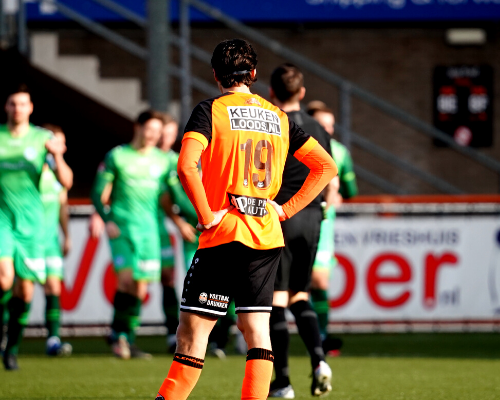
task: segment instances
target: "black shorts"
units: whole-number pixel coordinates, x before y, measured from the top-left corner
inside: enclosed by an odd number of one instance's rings
[[[311,280],[312,269],[316,255],[320,232],[321,222],[323,217],[321,209],[311,207],[304,209],[290,219],[281,223],[285,242],[285,247],[283,250],[280,263],[276,277],[275,286],[275,291],[284,291],[291,290],[297,292],[305,292],[309,291]]]
[[[180,308],[182,311],[217,317],[226,315],[228,304],[234,299],[237,313],[246,312],[271,312],[275,277],[281,253],[281,248],[265,250],[258,250],[250,248],[238,242],[234,242],[213,247],[198,250],[195,254],[190,268],[187,273],[184,283]]]

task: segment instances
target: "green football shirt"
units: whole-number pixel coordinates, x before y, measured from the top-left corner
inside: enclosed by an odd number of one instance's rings
[[[338,168],[338,174],[340,182],[340,193],[344,199],[353,197],[357,195],[358,191],[356,180],[356,176],[354,171],[352,159],[349,150],[341,143],[333,139],[331,139],[332,156]]]
[[[0,125],[0,223],[4,222],[8,224],[19,233],[29,235],[40,227],[43,223],[43,208],[39,188],[41,173],[48,154],[45,145],[52,135],[50,131],[30,125],[28,132],[23,137],[13,137],[9,131],[7,125]]]
[[[107,153],[104,161],[99,168],[91,195],[92,199],[97,211],[105,221],[112,221],[116,223],[123,233],[132,232],[139,232],[158,231],[158,212],[159,196],[166,188],[165,182],[170,171],[176,167],[168,156],[157,148],[153,148],[146,154],[138,151],[130,145],[121,145]],[[109,210],[103,205],[100,199],[102,193],[108,182],[113,184],[110,201],[111,205]]]

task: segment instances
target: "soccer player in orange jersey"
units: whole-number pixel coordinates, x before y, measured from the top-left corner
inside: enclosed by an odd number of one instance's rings
[[[317,196],[337,173],[337,168],[330,155],[313,139],[288,118],[285,113],[264,99],[250,92],[250,87],[256,80],[257,57],[251,45],[244,40],[234,39],[222,42],[216,46],[212,58],[214,77],[222,94],[197,104],[186,126],[178,166],[179,177],[198,214],[200,235],[198,250],[185,279],[181,303],[180,323],[177,332],[177,349],[167,377],[160,388],[156,400],[182,400],[187,398],[198,380],[202,369],[209,335],[218,318],[225,315],[228,303],[234,299],[238,316],[238,327],[242,332],[248,346],[247,360],[240,399],[267,399],[273,366],[273,356],[269,335],[269,314],[272,309],[273,290],[276,271],[284,242],[279,221],[290,218]],[[273,200],[280,188],[285,161],[288,155],[294,156],[312,169],[301,190],[286,203],[278,206]],[[197,165],[201,156],[203,179],[199,177]]]

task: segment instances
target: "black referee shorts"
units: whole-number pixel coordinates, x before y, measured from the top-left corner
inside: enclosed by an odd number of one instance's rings
[[[263,250],[251,249],[238,241],[213,247],[197,250],[185,279],[180,307],[181,311],[216,317],[220,317],[226,315],[228,305],[233,298],[235,302],[236,313],[263,312],[271,312],[275,277],[278,266],[282,248]]]
[[[323,216],[321,209],[314,207],[304,209],[290,219],[282,222],[281,224],[285,241],[285,248],[283,249],[274,287],[274,291],[284,291],[291,290],[297,292],[305,292],[309,291],[311,280],[312,269],[316,255],[320,232],[321,223]]]

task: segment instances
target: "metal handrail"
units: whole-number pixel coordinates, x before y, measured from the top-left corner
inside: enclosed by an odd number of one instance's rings
[[[460,147],[448,136],[392,105],[353,84],[334,73],[283,46],[279,43],[246,26],[199,0],[181,0],[181,36],[170,33],[169,42],[181,49],[181,68],[169,64],[169,74],[181,80],[181,100],[183,112],[182,120],[187,119],[186,115],[191,109],[191,84],[208,96],[220,94],[216,86],[191,75],[190,56],[210,65],[211,54],[191,43],[189,21],[189,4],[234,29],[250,37],[257,35],[253,39],[281,55],[288,58],[305,69],[319,75],[328,82],[341,87],[341,124],[336,126],[342,137],[346,138],[362,149],[396,166],[402,170],[413,175],[441,191],[452,194],[459,194],[464,192],[443,180],[422,170],[373,143],[350,129],[350,98],[352,94],[395,117],[394,113],[400,113],[400,120],[406,123],[408,118],[415,120],[408,125],[421,124],[421,131],[433,137],[437,137],[462,151],[469,151],[499,165],[500,163],[471,149]],[[144,60],[149,59],[149,50],[116,33],[102,25],[84,16],[58,1],[54,0],[53,3],[61,14],[77,22],[92,32],[104,38],[132,54]],[[95,2],[144,28],[149,25],[146,19],[111,0],[92,0]],[[404,195],[405,191],[370,171],[356,165],[356,171],[361,178],[366,179],[386,192]],[[253,88],[263,93],[267,93],[267,85],[257,82]],[[438,133],[429,133],[428,128]],[[25,18],[22,14],[18,18]],[[496,166],[492,164],[494,171]]]
[[[230,28],[250,38],[257,43],[308,71],[320,77],[325,81],[338,87],[348,93],[356,96],[367,103],[400,121],[429,136],[443,141],[454,150],[470,158],[495,172],[500,173],[500,162],[471,148],[460,146],[450,136],[415,117],[407,112],[378,97],[336,74],[323,66],[286,47],[277,41],[244,24],[201,0],[185,0],[200,11],[218,21],[223,23]],[[348,132],[349,128],[349,121],[341,121]]]
[[[83,26],[90,31],[105,38],[124,50],[144,60],[148,60],[148,50],[145,48],[139,45],[117,33],[75,11],[71,8],[56,0],[51,3],[55,6],[60,13],[68,18],[73,20]],[[43,0],[38,0],[36,1],[40,2]]]
[[[401,170],[418,178],[437,189],[443,192],[451,194],[462,194],[466,193],[444,180],[422,170],[414,165],[395,155],[389,151],[377,145],[359,134],[354,132],[352,130],[348,133],[351,135],[353,143],[365,151],[395,166]],[[342,132],[344,128],[336,124],[335,128]]]
[[[369,182],[373,185],[379,187],[385,193],[401,195],[408,194],[405,190],[397,186],[376,174],[360,166],[355,164],[354,166],[354,170],[357,176]]]

